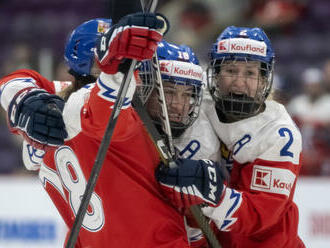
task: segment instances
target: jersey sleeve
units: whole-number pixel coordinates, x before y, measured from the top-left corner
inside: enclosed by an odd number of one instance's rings
[[[4,77],[0,80],[0,101],[3,108],[7,111],[9,104],[15,95],[18,94],[22,90],[28,88],[39,88],[43,89],[52,94],[55,94],[54,84],[35,71],[26,69],[22,69],[13,72],[10,74]]]
[[[82,130],[88,134],[92,134],[98,139],[102,139],[105,129],[107,125],[116,100],[117,98],[119,89],[123,79],[123,73],[118,73],[113,75],[101,73],[90,93],[89,97],[85,101],[82,113],[81,120]],[[131,105],[132,98],[135,90],[136,84],[135,78],[132,77],[127,93],[123,101],[121,111],[117,121],[113,135],[114,139],[123,138],[135,132],[133,126],[137,120],[135,115],[133,113],[134,111]]]
[[[230,231],[246,235],[257,235],[277,225],[280,217],[286,216],[293,206],[292,200],[295,188],[297,178],[300,168],[301,142],[301,137],[300,133],[296,127],[283,125],[273,129],[270,133],[257,143],[262,145],[262,148],[255,144],[251,144],[250,152],[255,152],[255,159],[245,164],[239,164],[236,159],[231,175],[231,183],[226,187],[222,201],[219,206],[214,208],[208,207],[203,209],[204,214],[212,219],[220,231]]]

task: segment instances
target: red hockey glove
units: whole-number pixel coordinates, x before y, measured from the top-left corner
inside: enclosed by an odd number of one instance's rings
[[[64,140],[67,136],[67,132],[65,126],[62,115],[62,111],[64,107],[64,100],[57,96],[48,93],[44,90],[36,88],[27,88],[18,93],[13,99],[9,105],[8,112],[8,119],[11,131],[21,134],[25,139],[28,142],[36,148],[40,149],[44,149],[58,146],[63,144]]]
[[[160,17],[150,13],[134,13],[136,14],[131,14],[124,17],[105,34],[101,38],[96,47],[95,53],[97,63],[102,71],[109,74],[114,74],[118,72],[118,68],[120,64],[125,58],[138,60],[151,59],[157,47],[157,42],[161,41],[163,34],[156,30],[161,30],[166,26],[167,22],[164,17]]]
[[[225,177],[225,168],[217,163],[207,160],[197,160],[179,159],[175,161],[177,166],[169,167],[161,163],[156,171],[156,178],[160,183],[165,193],[168,197],[172,204],[180,210],[185,212],[193,205],[197,205],[201,204],[205,205],[216,206],[219,204],[223,192]]]

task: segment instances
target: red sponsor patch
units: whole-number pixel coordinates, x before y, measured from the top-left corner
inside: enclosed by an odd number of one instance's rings
[[[272,172],[271,170],[261,169],[256,169],[255,171],[255,175],[254,179],[253,184],[254,187],[258,187],[266,189],[270,189],[271,183],[271,176]]]
[[[169,73],[170,71],[170,62],[160,62],[160,71],[163,72]]]
[[[227,42],[225,41],[220,41],[218,45],[218,50],[221,51],[227,51],[227,49],[225,45],[223,45]]]
[[[289,196],[294,183],[296,177],[294,173],[287,169],[280,168],[255,165],[253,169],[253,173],[251,183],[251,189],[261,191],[279,194],[283,194],[284,195]]]

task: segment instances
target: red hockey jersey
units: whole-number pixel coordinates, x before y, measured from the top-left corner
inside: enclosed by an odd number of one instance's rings
[[[189,247],[186,237],[186,233],[182,216],[164,200],[154,176],[154,170],[159,162],[159,156],[140,119],[130,104],[136,83],[132,81],[119,116],[107,155],[85,216],[76,247],[126,247],[144,248],[155,247]],[[101,140],[115,101],[123,74],[109,75],[102,73],[95,84],[88,85],[72,94],[64,107],[63,116],[69,136],[64,145],[55,150],[47,151],[39,171],[40,180],[69,228],[73,225],[74,219],[79,207]],[[35,71],[27,70],[19,70],[1,79],[0,101],[6,111],[11,99],[22,89],[28,87],[39,87],[45,89],[50,93],[54,93],[54,85]]]

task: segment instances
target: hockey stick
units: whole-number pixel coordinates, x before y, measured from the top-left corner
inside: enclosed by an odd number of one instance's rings
[[[134,70],[136,66],[137,62],[136,60],[131,60],[128,72],[124,76],[123,80],[120,86],[117,97],[102,140],[93,166],[91,172],[80,206],[73,225],[71,229],[66,248],[74,248],[82,225],[83,219],[87,211],[88,206],[98,178],[110,143],[113,134],[118,118],[118,116],[121,110]],[[156,2],[156,4],[151,4],[150,12],[154,12],[157,4],[158,0],[151,0],[152,2]]]
[[[168,149],[167,145],[164,143],[163,138],[153,124],[151,119],[138,96],[135,93],[132,103],[134,108],[137,112],[140,118],[143,122],[147,130],[159,153],[161,160],[166,164],[170,166],[173,161],[172,159],[172,155]],[[216,248],[222,248],[218,241],[206,218],[203,214],[199,206],[195,205],[190,207],[190,211],[192,212],[194,218],[198,224],[203,233],[206,237],[211,247]]]
[[[170,166],[177,166],[172,164],[174,163],[172,159],[172,155],[167,146],[164,142],[163,138],[155,127],[149,115],[143,105],[140,98],[135,93],[132,103],[134,108],[137,112],[140,118],[143,122],[146,128],[160,155],[161,160],[166,164]],[[218,241],[206,218],[203,214],[199,206],[195,205],[190,207],[190,211],[191,211],[198,225],[207,239],[212,248],[222,248]]]
[[[173,156],[175,156],[175,152],[170,124],[168,114],[163,86],[162,81],[157,53],[155,53],[153,57],[151,62],[156,72],[156,85],[158,92],[158,100],[161,106],[162,114],[161,118],[162,120],[162,128],[166,135],[167,140],[167,144],[169,148],[164,144],[163,139],[156,128],[154,126],[150,117],[144,107],[140,99],[135,95],[132,102],[141,119],[145,125],[158,151],[163,162],[169,166],[176,166],[173,160]],[[203,233],[206,237],[211,247],[216,248],[222,248],[218,241],[213,231],[210,226],[208,221],[202,212],[200,206],[196,205],[190,207],[190,210]],[[145,5],[142,0],[140,0],[143,11],[145,11]]]
[[[156,76],[157,80],[156,81],[156,85],[158,93],[158,100],[160,104],[162,112],[161,120],[162,124],[162,128],[165,134],[166,134],[167,142],[168,147],[171,154],[171,160],[175,155],[175,149],[174,149],[172,133],[169,120],[166,101],[163,86],[160,70],[160,68],[157,53],[155,53],[152,59],[152,66],[155,68],[156,72]]]
[[[132,103],[134,108],[137,112],[146,127],[148,132],[156,147],[160,155],[161,159],[165,164],[169,164],[170,167],[172,162],[173,162],[171,154],[164,142],[163,138],[153,124],[151,119],[138,96],[135,93]],[[199,206],[195,205],[190,208],[191,211],[195,219],[203,233],[206,237],[211,247],[216,248],[222,248],[218,241],[206,218],[203,214]]]

